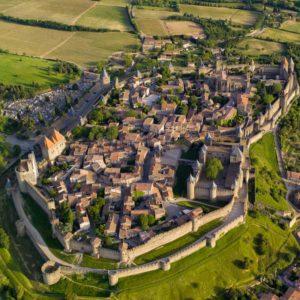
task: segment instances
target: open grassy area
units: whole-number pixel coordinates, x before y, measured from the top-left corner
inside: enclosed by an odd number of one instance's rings
[[[244,25],[253,25],[258,17],[258,13],[251,11],[230,8],[220,7],[196,6],[198,5],[188,5],[182,4],[184,5],[180,5],[180,10],[182,13],[186,13],[198,16],[201,18],[208,18],[226,20],[230,20],[234,23]]]
[[[117,268],[117,261],[116,261],[109,259],[102,258],[98,259],[91,256],[92,255],[85,254],[84,253],[82,262],[80,264],[81,266],[94,268],[107,269],[113,269]]]
[[[282,29],[293,32],[300,34],[300,22],[290,20],[285,22],[281,25],[281,29]]]
[[[196,232],[191,233],[184,236],[174,241],[156,249],[137,258],[133,261],[137,264],[141,264],[146,263],[152,261],[156,259],[162,258],[176,252],[177,251],[194,242],[207,233],[213,229],[216,228],[222,224],[222,221],[218,220],[215,220],[199,228],[200,229]]]
[[[260,37],[265,38],[270,38],[279,42],[287,42],[300,43],[300,34],[299,34],[292,32],[286,32],[288,31],[272,28],[267,28],[264,32],[259,35]]]
[[[126,7],[115,6],[103,5],[97,5],[91,9],[81,16],[75,24],[96,28],[104,28],[123,31],[128,31],[133,30],[132,26],[131,26]]]
[[[157,271],[137,276],[121,279],[118,288],[119,292],[118,299],[145,299],[209,299],[217,294],[225,288],[238,287],[251,282],[260,274],[271,272],[275,269],[284,267],[290,263],[283,260],[277,253],[290,252],[292,260],[299,249],[295,239],[291,233],[284,231],[264,216],[258,215],[257,219],[248,217],[246,225],[243,225],[231,231],[218,241],[215,249],[205,248],[190,256],[172,265],[171,270],[167,272]],[[257,255],[254,249],[255,248],[254,241],[258,233],[262,233],[266,239],[268,244],[268,251],[263,255]],[[253,261],[248,270],[239,268],[239,262],[247,257]]]
[[[217,208],[216,208],[203,204],[193,202],[183,201],[179,201],[181,202],[177,202],[176,204],[183,207],[190,209],[195,209],[193,208],[201,207],[205,213],[208,213],[214,210],[219,209]]]
[[[253,38],[246,38],[242,40],[236,45],[237,50],[241,53],[245,55],[255,56],[262,55],[270,55],[274,53],[283,53],[285,49],[284,45],[280,43],[262,40],[257,39]]]
[[[70,32],[34,27],[2,22],[0,22],[0,43],[2,49],[6,49],[13,53],[24,54],[35,56],[60,59],[75,63],[81,66],[89,66],[94,65],[99,61],[108,58],[113,52],[120,51],[129,51],[138,46],[139,42],[135,35],[124,32],[107,32],[103,33],[81,32]]]
[[[286,189],[283,183],[279,174],[279,169],[275,150],[275,146],[273,134],[269,133],[264,136],[260,141],[250,147],[250,154],[251,160],[256,169],[256,201],[260,202],[265,205],[280,210],[289,210],[289,206],[285,198]]]
[[[43,59],[15,55],[4,53],[0,53],[0,69],[6,72],[0,72],[0,82],[7,85],[12,84],[16,84],[24,85],[30,87],[32,84],[34,82],[39,84],[41,91],[52,87],[57,86],[71,79],[67,75],[56,72],[55,69],[57,62]]]

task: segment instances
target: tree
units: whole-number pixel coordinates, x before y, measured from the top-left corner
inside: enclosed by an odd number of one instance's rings
[[[206,164],[206,169],[205,173],[207,178],[211,180],[212,180],[216,179],[218,175],[224,168],[220,159],[216,158],[212,158],[208,160]]]
[[[105,239],[105,245],[107,246],[111,246],[113,242],[111,237],[110,236],[106,236]]]
[[[0,228],[0,248],[3,248],[8,249],[10,244],[10,240],[9,237],[3,228]]]
[[[105,205],[106,201],[104,198],[100,197],[98,197],[94,204],[91,205],[88,209],[88,213],[94,224],[99,224],[101,221],[100,215],[101,213],[102,207]]]
[[[21,147],[18,145],[14,145],[12,149],[13,153],[14,158],[15,157],[18,157],[21,153]]]
[[[106,138],[111,141],[115,140],[116,138],[117,140],[118,134],[118,128],[115,126],[113,126],[109,128],[108,129],[106,133]]]
[[[270,94],[265,94],[267,95],[264,95],[263,99],[266,105],[267,104],[271,104],[274,100],[274,96]]]
[[[153,215],[149,215],[148,218],[148,223],[150,226],[154,224],[155,222],[156,221],[154,216]]]
[[[63,224],[68,226],[70,230],[72,228],[75,217],[74,214],[71,209],[67,201],[65,201],[59,206],[58,211],[58,215],[60,220]]]
[[[280,94],[282,90],[282,84],[280,83],[274,83],[273,86],[273,90],[274,94]]]
[[[145,214],[143,214],[139,216],[139,222],[143,230],[147,230],[149,227],[148,222],[149,224],[148,216]]]

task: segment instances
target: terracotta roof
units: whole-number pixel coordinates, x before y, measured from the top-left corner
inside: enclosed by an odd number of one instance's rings
[[[43,143],[45,148],[48,149],[52,148],[54,145],[54,144],[49,138],[45,137],[44,136],[44,140]]]
[[[58,142],[65,139],[63,135],[55,129],[54,129],[52,134],[51,139],[53,142]]]

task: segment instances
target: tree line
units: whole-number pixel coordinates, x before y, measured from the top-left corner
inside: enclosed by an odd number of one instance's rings
[[[41,20],[27,19],[23,19],[5,15],[1,14],[0,15],[0,20],[2,20],[8,22],[13,23],[30,26],[39,27],[50,29],[54,29],[64,31],[68,31],[75,32],[73,31],[90,32],[119,32],[119,30],[113,29],[115,30],[104,28],[95,28],[78,25],[69,25],[53,21]]]

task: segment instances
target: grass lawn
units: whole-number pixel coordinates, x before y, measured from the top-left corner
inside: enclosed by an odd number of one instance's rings
[[[177,205],[191,209],[195,208],[200,207],[203,209],[204,213],[208,213],[217,209],[219,208],[216,208],[219,207],[221,207],[226,205],[226,203],[213,203],[212,205],[218,206],[214,207],[202,203],[198,203],[196,202],[197,200],[193,201],[195,202],[184,201],[176,202]]]
[[[57,86],[65,82],[70,79],[67,75],[56,72],[54,69],[57,63],[58,62],[42,59],[15,55],[3,53],[0,53],[0,69],[6,72],[0,72],[0,82],[7,85],[12,84],[18,84],[26,86],[31,87],[33,82],[38,83],[41,90],[44,90],[52,87]]]
[[[280,210],[289,210],[289,206],[285,198],[286,189],[283,183],[279,174],[279,169],[275,150],[275,146],[273,134],[267,133],[261,140],[255,144],[251,146],[250,150],[250,154],[251,160],[256,169],[256,201],[260,202],[266,205],[274,208]]]
[[[81,32],[70,32],[41,28],[3,22],[0,21],[0,38],[1,48],[17,54],[25,54],[32,56],[44,57],[63,60],[75,63],[81,66],[89,66],[94,65],[101,60],[107,59],[113,52],[120,51],[130,51],[139,45],[138,39],[135,35],[124,32],[111,32],[103,33]]]
[[[206,6],[188,5],[182,4],[184,5],[180,5],[180,12],[185,13],[192,14],[200,17],[201,18],[208,18],[226,20],[230,20],[234,23],[244,25],[253,25],[258,17],[258,13],[251,11],[237,9],[221,7],[210,7]]]
[[[287,42],[300,43],[300,34],[299,34],[292,32],[288,32],[283,30],[272,28],[267,28],[264,32],[259,35],[260,37],[265,38],[270,38],[279,42]]]
[[[222,221],[218,220],[215,220],[203,226],[196,232],[191,233],[184,236],[174,241],[156,249],[137,258],[133,261],[137,264],[141,264],[146,263],[152,261],[156,259],[162,258],[176,252],[181,249],[190,244],[191,244],[200,238],[213,229],[216,228],[222,224]]]
[[[276,268],[282,268],[290,263],[278,257],[278,253],[288,252],[292,253],[291,259],[295,258],[295,254],[299,251],[296,240],[291,233],[284,231],[264,216],[260,215],[256,218],[252,218],[248,217],[246,225],[243,225],[231,231],[218,241],[215,249],[205,248],[190,256],[172,265],[169,272],[157,271],[132,277],[121,279],[118,286],[118,299],[145,299],[208,299],[219,293],[222,289],[232,287],[237,287],[251,282],[260,274],[271,272]],[[266,239],[268,244],[268,250],[264,255],[258,256],[254,249],[254,240],[258,233],[262,233]],[[253,262],[248,270],[244,270],[239,267],[239,262],[248,256]]]
[[[92,255],[84,254],[83,257],[83,259],[80,265],[86,267],[96,268],[105,269],[113,269],[117,268],[117,262],[113,260],[109,259],[102,258],[98,259],[91,256]]]
[[[102,5],[97,5],[81,16],[81,17],[76,24],[95,28],[105,28],[123,31],[128,31],[133,30],[132,26],[131,26],[127,11],[125,7],[114,6]]]
[[[290,20],[285,22],[281,25],[281,27],[282,29],[293,32],[300,34],[300,22]]]
[[[53,0],[41,1],[37,0],[25,1],[20,2],[15,0],[12,1],[17,5],[11,5],[10,8],[5,7],[2,13],[16,17],[24,19],[32,19],[47,20],[54,21],[67,24],[74,24],[81,15],[94,5],[97,3],[87,0]],[[1,10],[1,2],[4,0],[1,0],[0,5]]]
[[[253,38],[245,38],[236,45],[237,50],[241,53],[245,55],[255,56],[262,55],[270,55],[274,53],[283,53],[285,49],[284,45],[280,43],[262,40],[257,39]]]

